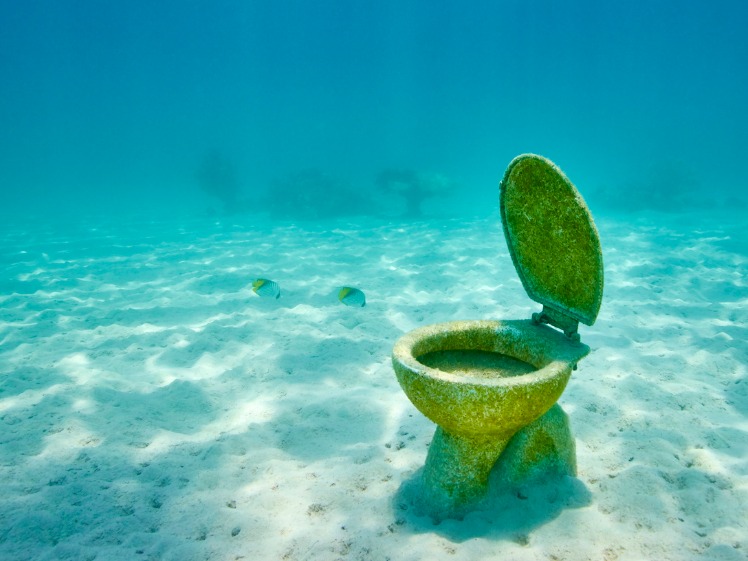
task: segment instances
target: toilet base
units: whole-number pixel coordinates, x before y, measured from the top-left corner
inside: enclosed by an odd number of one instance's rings
[[[539,478],[551,476],[576,476],[577,470],[575,441],[572,434],[568,416],[559,405],[555,404],[549,411],[532,423],[516,433],[493,468],[492,477],[499,486],[515,487]]]
[[[576,475],[576,458],[575,443],[569,425],[568,417],[557,403],[547,413],[506,439],[496,438],[489,441],[471,439],[453,435],[438,427],[430,446],[422,478],[422,496],[419,501],[424,510],[437,519],[460,517],[477,506],[489,491],[489,486],[508,488],[521,485],[541,477],[553,475]]]
[[[435,434],[430,445],[423,473],[423,498],[429,510],[455,512],[461,510],[463,506],[472,504],[481,499],[488,489],[489,474],[497,460],[509,442],[509,438],[478,441],[450,434],[438,425]]]

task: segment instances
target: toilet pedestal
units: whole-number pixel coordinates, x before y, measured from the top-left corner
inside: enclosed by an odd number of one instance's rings
[[[498,460],[493,471],[496,481],[506,486],[517,486],[540,477],[565,475],[566,476],[576,476],[577,471],[575,442],[570,426],[568,417],[559,405],[555,404],[548,412],[526,427],[515,434]]]
[[[474,507],[488,493],[490,481],[504,490],[520,486],[537,478],[556,475],[576,476],[576,457],[575,442],[569,426],[568,417],[559,405],[555,404],[549,411],[510,437],[485,440],[470,439],[452,435],[438,426],[431,443],[422,476],[422,507],[435,518],[458,517]]]
[[[433,511],[456,510],[465,505],[473,503],[484,495],[488,487],[488,480],[492,467],[509,442],[509,438],[497,438],[489,440],[474,440],[448,433],[441,426],[437,428],[429,448],[423,474],[424,487],[427,501],[433,505]]]

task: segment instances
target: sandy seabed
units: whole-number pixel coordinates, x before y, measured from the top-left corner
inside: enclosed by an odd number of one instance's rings
[[[433,521],[414,513],[403,490],[422,467],[434,428],[403,395],[390,366],[390,351],[397,337],[420,325],[458,319],[521,319],[540,308],[526,296],[510,260],[498,219],[279,225],[253,218],[36,227],[4,226],[0,239],[0,559],[147,560],[420,560],[425,559],[580,560],[743,560],[748,558],[748,245],[742,215],[718,217],[653,215],[598,220],[606,268],[606,293],[597,323],[580,331],[594,352],[580,363],[559,403],[569,415],[577,442],[578,478],[533,486],[495,500],[462,520]],[[334,295],[342,284],[363,288],[369,301],[364,309],[342,306]],[[249,285],[254,277],[270,277],[282,286],[280,300],[258,298]]]

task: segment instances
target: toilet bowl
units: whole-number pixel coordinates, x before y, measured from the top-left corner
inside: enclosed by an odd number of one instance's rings
[[[594,324],[602,298],[603,272],[599,238],[588,209],[574,186],[552,162],[539,156],[528,154],[516,157],[507,169],[500,186],[500,205],[503,227],[511,257],[529,298],[544,305],[542,310],[526,320],[481,320],[440,323],[418,328],[402,336],[394,346],[392,360],[397,379],[414,407],[437,425],[423,472],[423,500],[431,510],[446,516],[466,510],[486,493],[491,469],[511,442],[511,457],[502,458],[503,478],[512,481],[525,474],[537,474],[538,468],[561,465],[560,471],[575,475],[574,443],[564,414],[556,404],[578,363],[591,349],[580,341],[577,323]]]

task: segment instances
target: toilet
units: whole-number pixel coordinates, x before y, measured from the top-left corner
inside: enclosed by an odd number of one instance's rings
[[[416,408],[437,425],[421,477],[419,502],[436,518],[460,516],[476,505],[488,491],[489,475],[507,484],[516,484],[551,472],[574,476],[576,472],[575,446],[566,415],[557,403],[579,361],[589,353],[590,348],[579,340],[578,324],[592,325],[597,317],[603,294],[603,263],[598,233],[586,204],[570,180],[550,160],[534,154],[522,154],[511,161],[500,184],[500,211],[504,234],[514,266],[529,297],[543,308],[526,319],[456,321],[423,326],[406,334],[395,343],[392,357],[393,367],[402,389]]]

